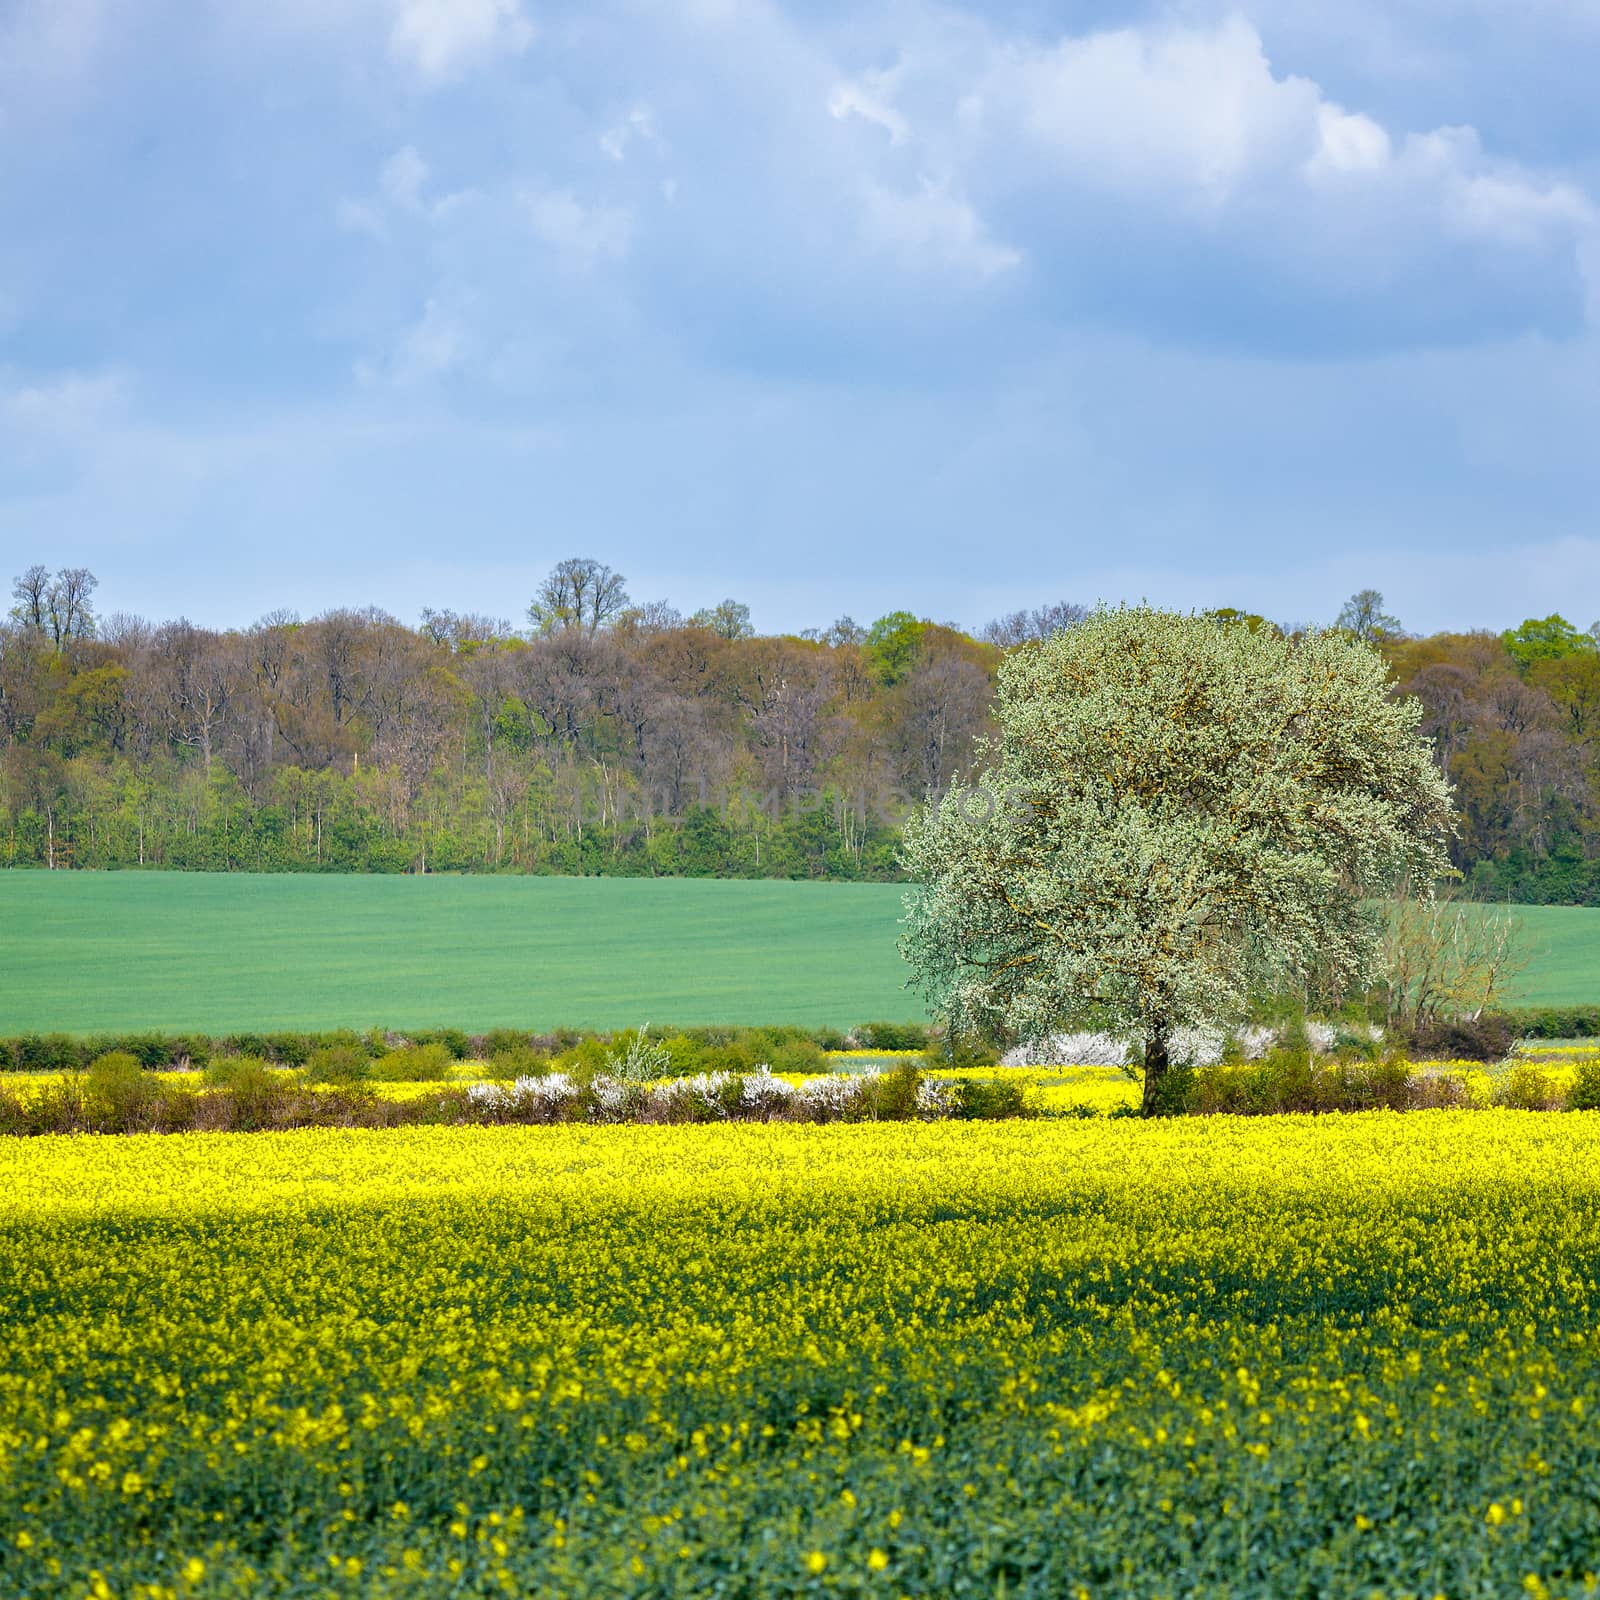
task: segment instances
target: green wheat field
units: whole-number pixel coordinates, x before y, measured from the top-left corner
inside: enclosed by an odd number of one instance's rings
[[[0,873],[0,1033],[144,1028],[225,1032],[250,1028],[443,1025],[527,1027],[793,1023],[816,1026],[921,1017],[895,947],[903,890],[898,885],[659,879],[38,873]],[[1522,910],[1530,961],[1514,997],[1527,1003],[1584,1003],[1600,998],[1600,909],[1535,907]]]
[[[0,873],[0,1033],[153,1029],[223,1032],[249,1029],[443,1025],[532,1027],[791,1023],[822,1027],[923,1016],[896,949],[902,892],[896,885],[671,879],[40,873]]]

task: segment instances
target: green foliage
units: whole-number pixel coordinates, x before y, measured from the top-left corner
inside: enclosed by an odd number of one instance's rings
[[[1579,1063],[1575,1070],[1573,1086],[1568,1093],[1566,1103],[1568,1110],[1600,1110],[1600,1059],[1590,1059]]]
[[[1587,654],[1596,651],[1596,639],[1556,613],[1542,619],[1528,619],[1515,629],[1504,632],[1500,637],[1508,653],[1521,671],[1526,672],[1538,662],[1561,659],[1577,654]]]
[[[1494,1097],[1495,1103],[1512,1109],[1542,1111],[1558,1109],[1567,1102],[1564,1093],[1548,1071],[1536,1063],[1517,1063],[1496,1088]]]
[[[510,1081],[520,1077],[543,1076],[551,1070],[551,1058],[534,1050],[525,1043],[505,1042],[487,1056],[485,1063],[487,1078],[498,1081]]]
[[[1460,1074],[1418,1074],[1405,1056],[1393,1053],[1377,1058],[1318,1059],[1302,1049],[1279,1048],[1252,1062],[1228,1063],[1168,1075],[1179,1085],[1169,1092],[1163,1084],[1162,1110],[1167,1114],[1260,1116],[1271,1115],[1417,1109],[1464,1105],[1471,1102]]]
[[[853,1036],[862,1048],[891,1051],[912,1050],[924,1050],[929,1043],[930,1031],[927,1025],[918,1023],[876,1021],[862,1024],[853,1030]]]
[[[372,1059],[365,1048],[358,1043],[324,1045],[313,1051],[304,1069],[309,1082],[349,1085],[366,1081],[371,1073]]]
[[[382,1054],[371,1065],[369,1075],[374,1082],[399,1082],[440,1081],[449,1077],[455,1058],[446,1044],[435,1042],[424,1044],[411,1044]]]
[[[908,611],[890,612],[873,623],[867,633],[864,649],[879,682],[885,686],[892,686],[900,682],[909,672],[916,659],[928,625]]]
[[[671,1053],[658,1041],[650,1041],[647,1025],[637,1030],[627,1030],[614,1037],[606,1059],[606,1068],[610,1075],[624,1082],[641,1085],[648,1084],[668,1074],[672,1066]]]
[[[204,1082],[208,1088],[234,1088],[243,1083],[258,1082],[262,1074],[271,1074],[274,1070],[272,1064],[264,1056],[253,1054],[230,1054],[214,1056],[204,1071]]]
[[[1563,1005],[1532,1007],[1508,1008],[1502,1013],[1509,1028],[1519,1037],[1531,1039],[1555,1039],[1600,1037],[1600,1005]]]
[[[1000,1052],[989,1042],[968,1036],[952,1035],[947,1031],[940,1031],[929,1036],[923,1051],[924,1062],[929,1070],[970,1069],[996,1065]]]

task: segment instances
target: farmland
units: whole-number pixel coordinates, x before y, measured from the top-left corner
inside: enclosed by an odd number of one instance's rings
[[[0,1392],[0,1583],[8,1595],[851,1593],[1044,1596],[1585,1593],[1600,1560],[1593,1534],[1600,1368],[1593,1339],[1600,1251],[1600,1122],[1495,1111],[1254,1121],[777,1127],[427,1129],[8,1141],[0,1154],[7,1204],[0,1275],[9,1362]]]
[[[706,1023],[848,1026],[871,1018],[910,1019],[922,1013],[895,948],[902,890],[896,885],[712,880],[42,873],[0,873],[0,1034],[47,1030],[312,1028],[428,1025],[614,1027]],[[1593,1002],[1600,965],[1600,909],[1523,907],[1529,962],[1513,997],[1531,1005]]]
[[[849,1025],[872,1018],[909,1019],[922,1015],[895,947],[901,892],[896,886],[757,881],[135,874],[0,873],[0,1033],[148,1027],[209,1030],[439,1025],[616,1027],[699,1023]]]

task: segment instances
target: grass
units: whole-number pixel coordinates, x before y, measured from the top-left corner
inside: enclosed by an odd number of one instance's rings
[[[870,1019],[912,1020],[923,1014],[896,949],[902,891],[896,886],[757,881],[260,875],[35,873],[0,873],[0,1033],[150,1029],[223,1033],[246,1029],[437,1025],[614,1028],[640,1025],[779,1024],[846,1027]]]
[[[615,1028],[635,1025],[778,1024],[845,1027],[873,1018],[910,1020],[923,1014],[896,949],[900,886],[697,880],[44,873],[0,873],[0,1033],[152,1029],[224,1032],[247,1029],[434,1025]],[[1521,910],[1530,960],[1512,998],[1526,1004],[1586,1003],[1600,988],[1600,909],[1531,906]]]

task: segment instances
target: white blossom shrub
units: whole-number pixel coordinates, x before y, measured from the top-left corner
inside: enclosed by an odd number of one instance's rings
[[[643,1084],[601,1074],[593,1079],[591,1086],[595,1121],[622,1122],[635,1119],[646,1104],[647,1094]]]
[[[1227,1036],[1217,1029],[1200,1026],[1182,1026],[1172,1030],[1168,1038],[1168,1052],[1171,1063],[1175,1066],[1191,1068],[1214,1065],[1223,1059]]]
[[[784,1079],[773,1077],[769,1065],[763,1063],[744,1078],[741,1090],[741,1106],[749,1112],[769,1116],[787,1109],[798,1094],[796,1088]]]
[[[833,1073],[807,1080],[800,1087],[795,1097],[795,1106],[820,1120],[847,1116],[859,1108],[869,1086],[876,1084],[880,1074],[875,1070],[853,1075]]]
[[[578,1087],[565,1073],[553,1072],[544,1077],[520,1076],[509,1085],[487,1083],[472,1085],[468,1090],[468,1102],[477,1109],[494,1114],[510,1114],[551,1121],[577,1100],[580,1094]]]
[[[669,1120],[680,1119],[686,1116],[698,1119],[704,1116],[725,1119],[730,1115],[729,1090],[734,1078],[730,1073],[721,1070],[671,1080],[659,1085],[650,1092],[650,1104],[653,1111]]]
[[[1269,1026],[1259,1025],[1244,1028],[1238,1031],[1236,1038],[1243,1060],[1252,1061],[1260,1059],[1276,1046],[1279,1031]]]
[[[916,1093],[916,1109],[919,1116],[929,1120],[947,1117],[952,1113],[956,1100],[956,1090],[953,1084],[925,1078],[918,1083]]]
[[[1001,1061],[1002,1066],[1023,1067],[1082,1065],[1089,1066],[1122,1066],[1128,1064],[1130,1052],[1129,1042],[1106,1033],[1076,1032],[1050,1035],[1021,1044],[1006,1052]]]

